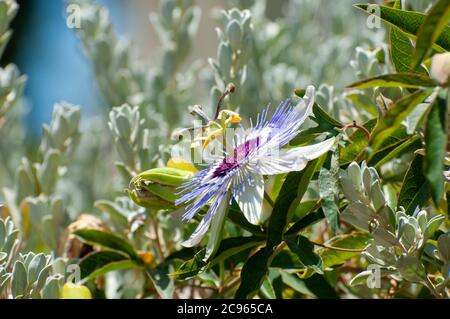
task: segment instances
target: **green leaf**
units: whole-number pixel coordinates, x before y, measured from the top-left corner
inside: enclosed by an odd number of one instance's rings
[[[288,286],[300,293],[306,295],[308,295],[312,297],[316,297],[313,292],[309,289],[303,280],[299,278],[295,275],[293,275],[285,271],[281,270],[280,271],[283,282]]]
[[[444,195],[444,178],[443,174],[444,166],[444,160],[446,152],[447,132],[446,134],[447,112],[446,91],[441,91],[436,97],[430,106],[430,109],[426,123],[425,136],[425,149],[426,153],[424,167],[424,172],[429,182],[432,196],[434,203],[438,206]]]
[[[372,98],[367,95],[362,91],[354,90],[351,91],[345,94],[345,97],[351,101],[357,106],[361,108],[373,116],[377,116],[378,114],[377,107]]]
[[[260,249],[247,260],[243,267],[241,271],[241,282],[239,287],[234,297],[240,299],[250,298],[256,294],[260,288],[268,272],[268,268],[270,264],[271,260],[273,256],[273,249],[272,251],[266,247]]]
[[[276,296],[275,290],[268,276],[267,276],[263,283],[261,287],[261,293],[268,299],[274,299],[278,298]]]
[[[322,262],[321,257],[314,252],[314,246],[306,237],[299,235],[294,239],[290,238],[286,240],[287,245],[293,253],[295,253],[301,263],[307,268],[311,268],[318,273],[322,274]]]
[[[319,191],[322,201],[322,208],[328,222],[331,226],[334,232],[338,231],[339,225],[339,221],[338,208],[336,204],[336,198],[339,193],[338,173],[339,169],[339,164],[338,151],[336,151],[331,155],[329,163],[326,163],[321,169],[319,175]]]
[[[367,162],[368,166],[372,166],[377,169],[382,165],[386,163],[395,158],[400,158],[404,154],[408,152],[413,152],[418,149],[421,148],[422,144],[419,136],[416,135],[390,147],[382,150],[374,154],[370,158]]]
[[[248,249],[256,246],[264,242],[265,238],[253,236],[251,237],[237,237],[229,238],[222,240],[219,247],[215,257],[209,262],[208,269],[215,265],[222,261],[223,261],[232,256]]]
[[[413,53],[414,48],[409,37],[403,32],[396,27],[391,26],[389,34],[390,44],[390,53],[392,62],[397,72],[412,72],[415,70],[411,66],[410,60]]]
[[[302,172],[292,172],[288,174],[276,201],[269,221],[267,243],[266,247],[262,248],[248,259],[244,265],[241,272],[241,282],[236,294],[236,298],[249,298],[258,292],[266,276],[275,250],[282,241],[284,231],[308,187],[309,183],[317,169],[319,169],[323,162],[324,156],[309,162]]]
[[[85,279],[87,276],[90,279],[95,278],[90,275],[99,270],[112,263],[120,262],[122,261],[129,260],[127,256],[123,254],[112,251],[102,251],[98,252],[94,252],[86,256],[81,260],[79,264],[81,272],[81,279]]]
[[[51,278],[50,278],[42,290],[42,298],[45,299],[59,299],[60,297],[60,279],[55,277]]]
[[[377,150],[387,138],[389,138],[402,124],[402,123],[418,104],[422,103],[432,92],[429,90],[421,91],[423,90],[419,90],[398,100],[393,106],[389,108],[385,115],[380,119],[378,124],[372,134],[371,140],[371,144],[372,149]]]
[[[334,299],[339,298],[335,290],[328,282],[323,275],[315,274],[314,275],[308,278],[303,280],[308,288],[317,298],[322,299]]]
[[[196,276],[200,273],[205,270],[206,263],[204,260],[206,249],[202,249],[191,259],[185,262],[180,266],[178,270],[168,276],[177,280],[187,280],[192,278]]]
[[[417,33],[416,48],[412,60],[411,65],[414,70],[428,54],[431,51],[433,43],[435,43],[445,28],[449,29],[448,24],[450,17],[450,4],[448,0],[438,0],[433,6],[424,19]]]
[[[133,248],[128,242],[114,234],[98,230],[88,229],[82,229],[73,233],[78,236],[84,240],[94,245],[99,245],[103,247],[122,252],[127,255],[136,262],[141,262],[139,257]]]
[[[381,5],[376,7],[380,9],[380,19],[388,23],[397,27],[402,31],[413,37],[415,37],[419,30],[425,18],[425,14],[419,13],[420,12],[405,11]],[[450,26],[445,26],[442,32],[438,38],[435,42],[436,45],[442,49],[450,51]],[[366,4],[355,4],[354,6],[362,10],[368,14],[372,14],[372,12],[367,11],[370,5]]]
[[[154,269],[150,269],[149,267],[146,267],[146,271],[150,278],[158,293],[161,298],[166,299],[173,299],[173,294],[175,290],[175,286],[173,280],[169,275],[171,271],[171,266],[167,263],[163,263]]]
[[[326,242],[327,245],[333,247],[355,249],[364,249],[372,238],[369,234],[359,233],[349,234],[339,235],[333,238]],[[316,253],[321,256],[323,264],[323,268],[331,267],[342,264],[351,258],[359,256],[360,252],[343,251],[325,248],[319,248]]]
[[[343,166],[349,164],[359,158],[362,153],[366,151],[369,142],[366,135],[360,130],[358,130],[351,134],[350,140],[351,138],[351,143],[345,146],[340,148],[340,152],[339,157],[340,165]],[[370,132],[371,132],[377,123],[377,119],[372,119],[361,125],[365,128]]]
[[[115,203],[107,200],[99,200],[94,203],[95,207],[106,213],[110,216],[112,222],[116,225],[122,227],[127,227],[128,225],[128,220],[126,216],[122,211],[120,207]]]
[[[313,138],[318,136],[325,132],[331,133],[335,135],[339,133],[335,128],[342,128],[344,125],[337,120],[330,116],[321,106],[316,103],[314,103],[312,110],[313,116],[312,114],[311,118],[317,125],[317,126],[301,131],[294,139],[290,141],[289,145],[294,146],[302,144],[308,142]],[[296,95],[301,97],[303,96],[299,89],[295,91]]]
[[[233,223],[237,225],[243,229],[255,235],[262,236],[264,236],[264,234],[260,227],[259,227],[248,222],[248,221],[238,207],[238,206],[234,201],[233,203],[230,208],[229,207],[227,218]]]
[[[11,286],[11,290],[13,298],[17,298],[24,297],[24,295],[27,291],[28,281],[28,277],[26,268],[24,264],[20,261],[15,261],[14,266],[12,273]]]
[[[274,205],[272,213],[269,220],[267,246],[272,248],[278,245],[282,240],[284,232],[295,210],[303,197],[316,170],[320,169],[325,157],[323,155],[322,157],[309,162],[303,170],[298,172],[292,172],[288,174],[277,199]]]
[[[215,257],[208,263],[204,261],[205,255],[205,250],[203,249],[196,253],[193,258],[183,263],[178,270],[170,275],[173,278],[179,280],[186,280],[194,277],[204,271],[234,255],[246,250],[259,244],[263,243],[264,239],[265,238],[253,236],[251,237],[239,237],[227,238],[221,241]]]
[[[387,88],[391,87],[396,88],[400,87],[407,88],[436,87],[438,84],[425,75],[416,73],[392,73],[390,74],[385,74],[362,80],[354,83],[348,86],[350,88],[361,88],[359,89],[368,88],[383,87]]]
[[[96,269],[81,281],[83,282],[94,279],[107,273],[110,272],[123,269],[128,269],[137,268],[138,266],[136,263],[128,259],[112,262],[106,264],[102,267]]]
[[[423,163],[423,157],[420,155],[416,155],[410,166],[407,171],[404,179],[402,185],[399,195],[397,206],[397,210],[399,210],[401,206],[404,207],[407,214],[411,215],[417,207],[423,207],[429,195],[429,186],[427,181],[422,171]]]
[[[396,71],[399,72],[408,72],[413,71],[410,67],[410,60],[413,53],[414,48],[409,37],[403,32],[395,26],[391,26],[389,34],[390,50],[391,59]],[[393,7],[395,9],[401,9],[401,0],[396,0]]]
[[[307,214],[306,216],[296,222],[285,232],[284,237],[287,237],[295,235],[305,228],[321,220],[325,217],[324,213],[322,209],[320,209],[316,212]]]
[[[287,249],[283,249],[273,257],[270,263],[270,269],[281,269],[292,273],[296,273],[300,271],[305,271],[305,266],[301,263],[299,259],[290,249],[286,248]]]

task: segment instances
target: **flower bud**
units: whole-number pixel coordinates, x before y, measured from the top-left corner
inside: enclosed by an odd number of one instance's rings
[[[172,209],[176,206],[174,203],[178,196],[178,192],[177,188],[182,185],[183,181],[194,174],[193,172],[179,169],[166,167],[167,168],[157,168],[148,170],[141,173],[136,176],[131,180],[128,191],[128,194],[135,203],[146,208],[159,209]]]

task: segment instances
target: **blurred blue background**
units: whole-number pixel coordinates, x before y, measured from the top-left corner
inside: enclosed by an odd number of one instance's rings
[[[100,105],[102,101],[95,84],[89,60],[83,55],[81,45],[74,31],[66,26],[65,13],[67,2],[63,0],[53,0],[41,1],[19,0],[20,9],[17,16],[12,25],[14,33],[5,53],[2,65],[11,62],[17,64],[21,73],[27,74],[28,78],[25,93],[29,110],[26,121],[29,136],[35,136],[40,133],[42,123],[50,120],[54,102],[65,101],[83,106],[83,116],[101,111]],[[103,0],[97,2],[108,7],[114,21],[114,26],[119,33],[124,33],[128,22],[124,10],[128,9],[125,0]]]

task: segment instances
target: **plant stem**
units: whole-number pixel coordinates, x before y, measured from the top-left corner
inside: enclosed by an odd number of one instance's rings
[[[364,133],[368,140],[372,139],[371,138],[371,135],[369,131],[363,126],[356,123],[356,121],[353,121],[352,124],[348,124],[346,125],[342,128],[344,132],[349,128],[356,128]]]

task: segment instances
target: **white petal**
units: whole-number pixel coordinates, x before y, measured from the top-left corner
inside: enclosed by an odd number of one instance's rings
[[[211,223],[219,215],[224,215],[225,209],[228,204],[228,200],[224,200],[229,197],[222,193],[222,194],[217,196],[212,202],[211,205],[206,214],[199,224],[195,230],[187,240],[181,243],[183,247],[192,247],[198,245],[205,235],[206,234]]]
[[[313,145],[297,147],[288,149],[283,149],[272,155],[267,155],[259,159],[257,164],[253,166],[253,170],[263,175],[273,175],[291,172],[292,171],[299,171],[305,168],[306,165],[309,161],[317,158],[329,151],[335,143],[335,138],[331,138]]]
[[[241,210],[248,221],[252,224],[257,225],[262,222],[262,204],[264,192],[264,181],[262,175],[256,174],[250,174],[253,180],[253,184],[246,184],[241,190],[236,193],[235,198]]]
[[[210,232],[205,255],[204,260],[208,260],[212,256],[215,254],[220,243],[222,237],[222,233],[223,227],[225,221],[226,211],[230,199],[230,195],[228,193],[223,200],[222,198],[220,205],[218,206],[214,216],[212,219]]]
[[[298,112],[298,116],[297,121],[299,126],[303,123],[310,114],[312,110],[314,104],[315,98],[315,90],[314,86],[309,85],[306,89],[305,95],[304,96],[299,102],[294,109],[294,110]]]
[[[211,220],[206,220],[206,218],[203,218],[199,224],[196,229],[187,240],[182,242],[181,245],[185,247],[192,247],[198,245],[205,235],[208,229],[211,222]]]

